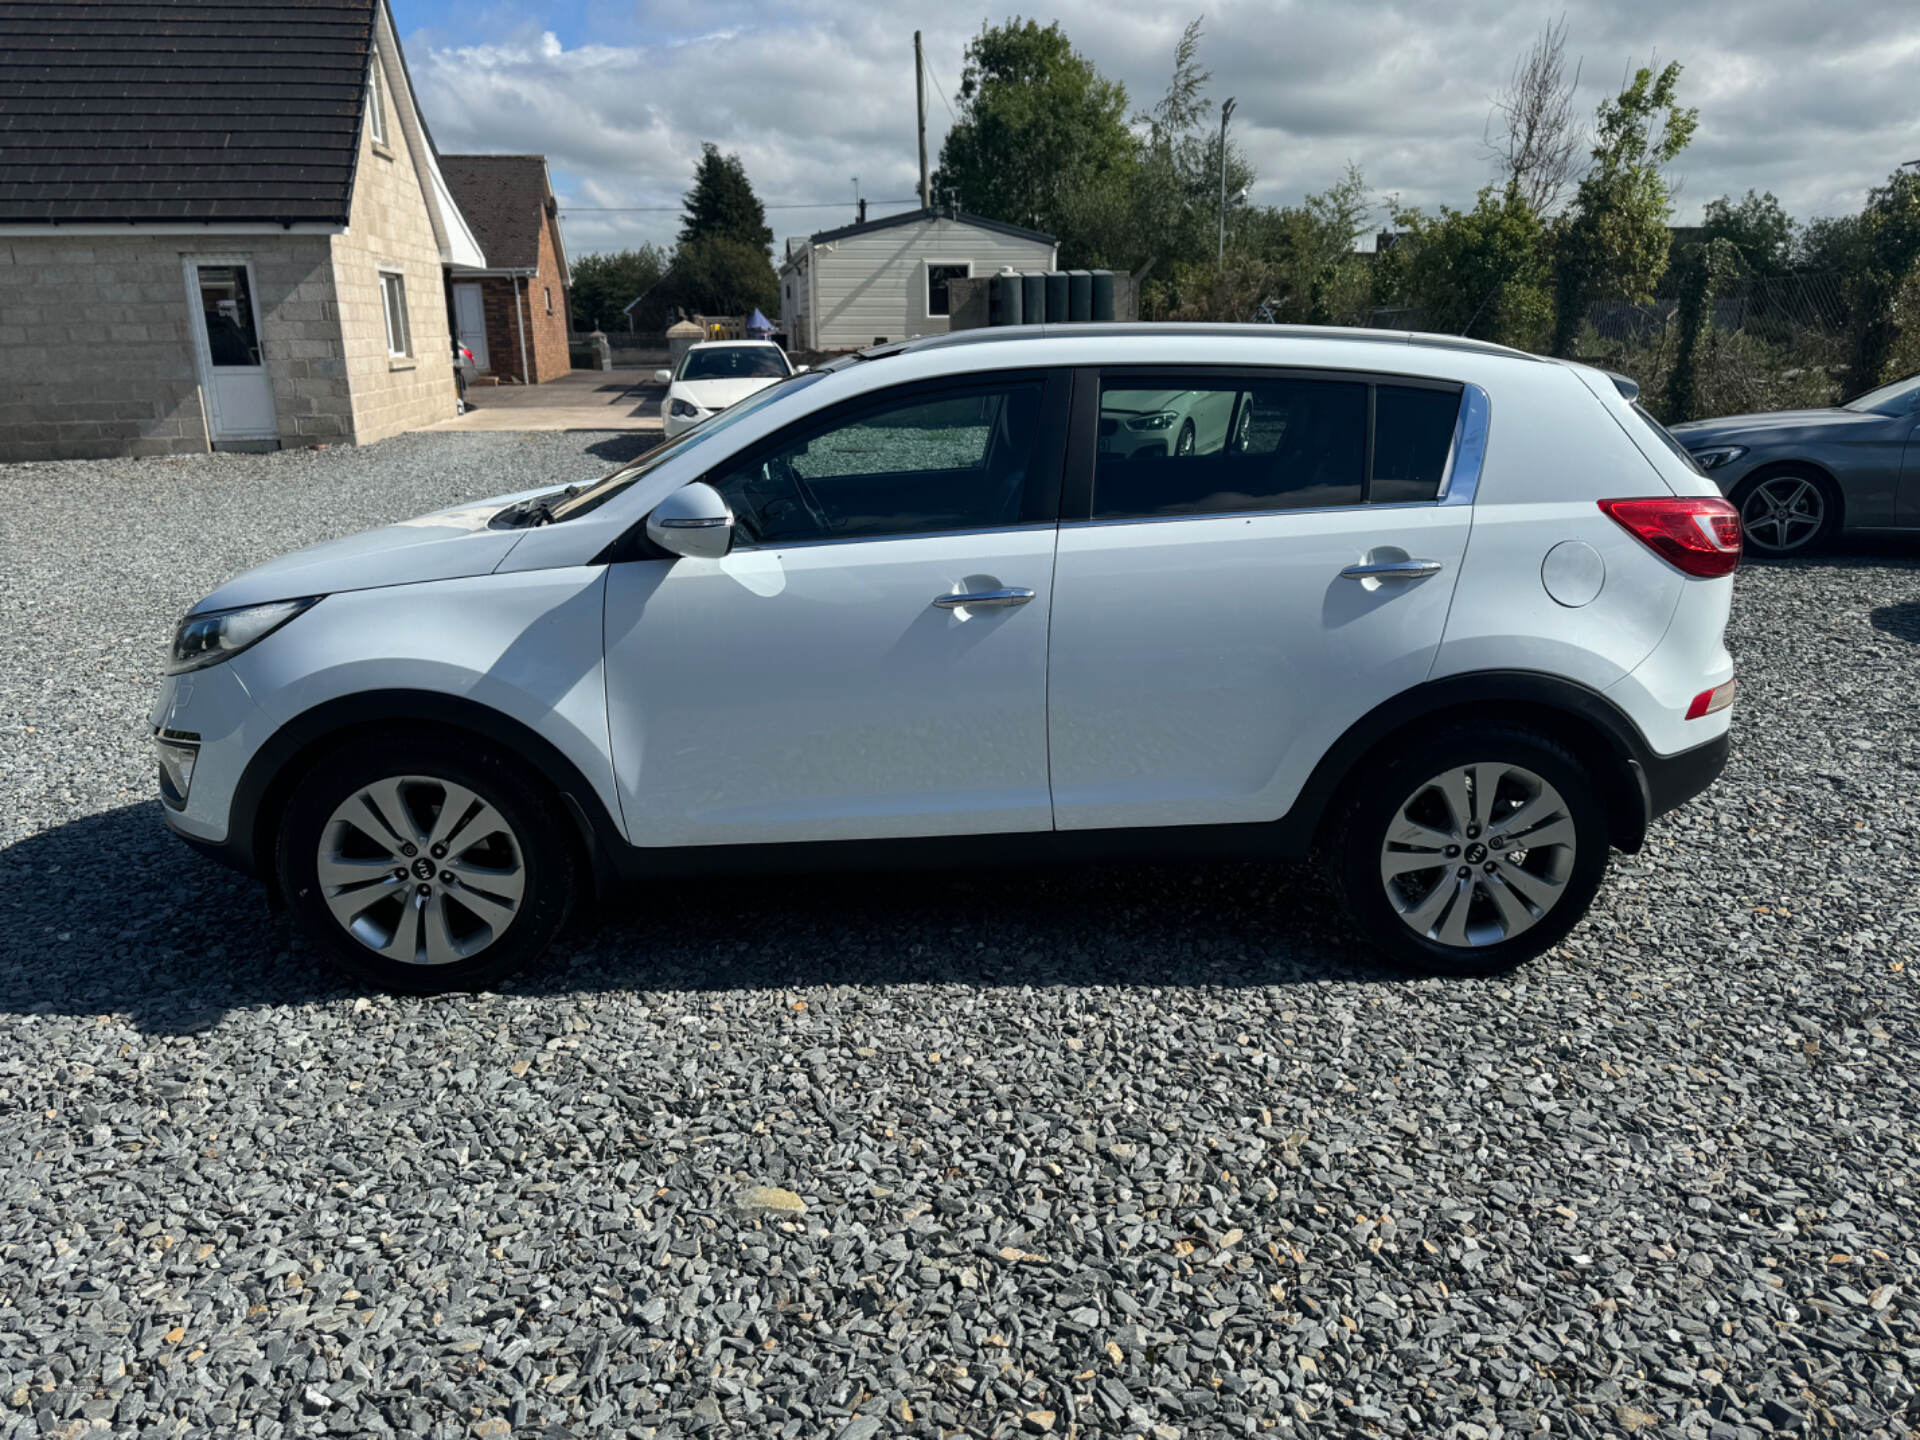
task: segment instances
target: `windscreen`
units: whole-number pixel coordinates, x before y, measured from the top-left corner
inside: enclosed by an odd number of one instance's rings
[[[685,355],[679,378],[684,381],[783,377],[790,372],[782,352],[770,346],[694,348]]]

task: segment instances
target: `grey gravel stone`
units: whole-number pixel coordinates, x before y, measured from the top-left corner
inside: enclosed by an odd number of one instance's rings
[[[1742,572],[1730,635],[1742,667],[1734,760],[1720,786],[1656,828],[1563,948],[1513,977],[1459,984],[1385,974],[1355,949],[1308,870],[1219,865],[691,882],[613,907],[565,936],[551,970],[497,994],[431,1001],[358,996],[313,963],[251,885],[200,860],[161,831],[142,726],[173,619],[226,575],[289,547],[484,494],[592,474],[633,450],[631,437],[430,435],[314,454],[0,468],[0,734],[0,1255],[0,1437],[111,1431],[174,1436],[1013,1436],[1052,1412],[1055,1435],[1905,1435],[1920,1361],[1920,1111],[1915,1092],[1920,916],[1920,563],[1893,545]],[[805,1212],[751,1214],[739,1201],[757,1185],[805,1197]]]

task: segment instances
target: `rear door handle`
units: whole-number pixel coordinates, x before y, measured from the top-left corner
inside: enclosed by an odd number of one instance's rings
[[[1339,572],[1342,578],[1386,580],[1411,580],[1423,578],[1439,573],[1443,568],[1442,562],[1434,560],[1411,560],[1351,565]]]
[[[1023,605],[1034,598],[1035,592],[1030,588],[1011,587],[981,592],[941,595],[932,602],[936,607],[951,610],[961,608],[1002,608]]]

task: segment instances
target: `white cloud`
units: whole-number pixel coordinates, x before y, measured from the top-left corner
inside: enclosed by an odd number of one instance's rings
[[[847,221],[856,174],[871,200],[909,200],[916,192],[911,28],[922,26],[933,73],[952,95],[976,19],[914,17],[878,0],[705,4],[696,12],[643,0],[617,27],[595,6],[600,32],[576,36],[517,21],[491,33],[419,31],[407,39],[410,65],[437,140],[445,151],[542,151],[550,157],[575,253],[673,236],[677,207],[704,139],[738,153],[767,205],[830,201],[832,209],[769,209],[777,238]],[[1700,132],[1679,165],[1682,220],[1719,193],[1772,189],[1799,216],[1849,210],[1899,162],[1920,157],[1920,10],[1892,0],[1855,0],[1842,11],[1785,0],[1713,0],[1682,7],[1665,0],[1587,0],[1567,7],[1570,53],[1583,61],[1580,107],[1587,114],[1635,62],[1681,59],[1683,98],[1701,108]],[[1212,97],[1237,96],[1234,131],[1259,173],[1254,199],[1282,204],[1334,181],[1351,158],[1378,190],[1413,204],[1466,203],[1489,176],[1480,143],[1489,101],[1539,26],[1561,7],[1516,8],[1502,0],[1461,0],[1444,7],[1228,0],[1209,9],[1201,59],[1213,70]],[[1061,0],[1056,13],[1078,47],[1144,108],[1163,87],[1184,14],[1135,0]],[[929,152],[936,160],[949,108],[930,93]],[[612,207],[650,207],[659,213],[606,213]]]

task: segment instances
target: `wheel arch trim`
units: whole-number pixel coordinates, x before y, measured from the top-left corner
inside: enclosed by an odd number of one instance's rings
[[[1545,721],[1557,737],[1591,762],[1600,762],[1603,797],[1607,803],[1610,841],[1630,854],[1643,844],[1646,828],[1657,811],[1646,771],[1653,756],[1625,711],[1603,694],[1579,683],[1540,671],[1502,670],[1470,672],[1428,681],[1377,706],[1348,728],[1318,762],[1285,819],[1303,835],[1317,836],[1365,758],[1404,731],[1443,722],[1450,713],[1484,712],[1487,706],[1504,707],[1500,720],[1520,723]]]
[[[298,779],[315,756],[357,730],[416,725],[465,731],[508,751],[534,769],[554,789],[579,840],[597,889],[610,877],[609,855],[626,842],[612,813],[588,779],[564,753],[522,721],[476,701],[439,692],[388,689],[360,692],[326,701],[291,718],[250,758],[235,788],[229,808],[228,829],[220,858],[274,886],[273,848],[279,817]]]

